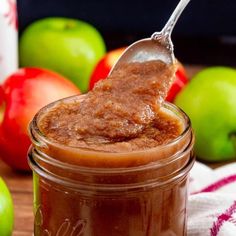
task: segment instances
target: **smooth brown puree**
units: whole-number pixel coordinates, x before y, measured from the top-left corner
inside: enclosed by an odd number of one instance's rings
[[[174,72],[174,67],[171,67],[160,61],[150,61],[142,63],[132,63],[124,65],[112,73],[112,75],[96,84],[95,88],[86,95],[82,102],[66,103],[61,102],[44,116],[40,121],[40,129],[47,137],[60,143],[75,147],[88,148],[99,151],[121,152],[148,149],[165,143],[177,137],[182,132],[182,127],[178,119],[160,110],[162,104],[168,92]]]

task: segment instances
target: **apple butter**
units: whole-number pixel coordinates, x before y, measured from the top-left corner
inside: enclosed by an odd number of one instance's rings
[[[175,71],[175,67],[170,67],[160,61],[150,61],[141,63],[136,62],[123,65],[115,71],[106,79],[99,82],[94,89],[86,94],[63,99],[48,105],[40,110],[31,123],[30,128],[31,139],[33,144],[29,154],[29,163],[33,170],[34,182],[34,207],[35,223],[34,232],[35,236],[51,235],[64,236],[142,236],[186,235],[186,209],[188,178],[189,172],[193,164],[194,158],[192,149],[194,140],[189,119],[182,111],[175,106],[164,101],[170,86]]]

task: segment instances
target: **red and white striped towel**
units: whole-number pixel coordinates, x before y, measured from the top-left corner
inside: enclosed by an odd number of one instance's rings
[[[214,170],[198,162],[196,162],[190,174],[190,193],[188,205],[188,236],[236,236],[236,163],[223,166]]]

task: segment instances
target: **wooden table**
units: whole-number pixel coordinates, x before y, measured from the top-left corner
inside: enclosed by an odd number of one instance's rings
[[[6,182],[12,194],[14,204],[15,218],[15,222],[13,236],[32,236],[33,228],[33,195],[32,178],[32,174],[24,174],[13,171],[8,167],[0,160],[0,174]],[[191,66],[187,67],[188,73],[190,77],[198,71],[198,70],[203,67]],[[223,165],[222,163],[218,164],[214,164],[208,165],[214,168]]]

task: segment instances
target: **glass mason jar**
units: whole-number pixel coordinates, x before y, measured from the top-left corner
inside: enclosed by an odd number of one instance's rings
[[[169,103],[164,103],[164,108],[178,117],[183,124],[184,130],[181,135],[167,144],[158,146],[144,151],[137,151],[125,153],[112,153],[88,150],[59,144],[50,140],[39,131],[40,118],[57,104],[56,102],[41,109],[30,124],[30,134],[33,145],[29,153],[29,163],[33,171],[34,187],[34,236],[41,236],[132,236],[167,236],[175,235],[180,236],[186,234],[186,207],[188,192],[188,184],[189,172],[194,162],[193,146],[194,138],[189,119],[180,109]],[[82,99],[83,95],[75,97],[67,98],[62,102],[70,102],[76,99]]]

